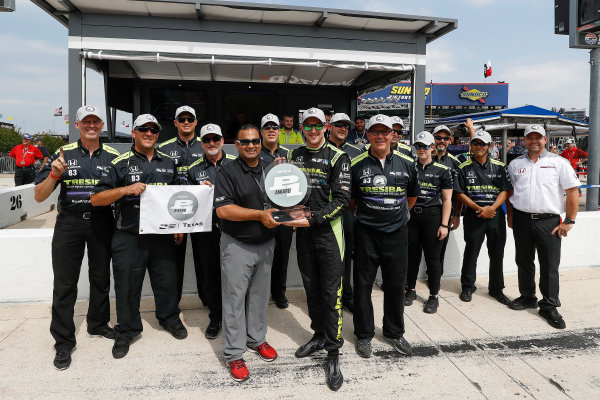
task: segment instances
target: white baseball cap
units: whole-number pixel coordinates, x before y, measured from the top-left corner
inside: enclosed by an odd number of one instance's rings
[[[269,113],[262,117],[261,122],[261,126],[260,124],[261,130],[268,122],[273,123],[277,125],[278,126],[280,126],[280,122],[278,117],[275,115],[271,113]]]
[[[96,107],[92,105],[84,105],[77,110],[76,115],[76,121],[80,121],[86,117],[90,115],[92,115],[96,116],[100,119],[102,120],[101,113],[100,115],[100,110]]]
[[[492,141],[491,135],[487,132],[483,130],[480,130],[475,133],[472,138],[471,141],[472,142],[476,140],[480,140],[484,143],[489,145]]]
[[[325,123],[326,119],[324,113],[321,109],[313,107],[312,107],[302,113],[302,122],[303,124],[305,120],[309,118],[314,117],[320,120],[320,122]]]
[[[433,135],[441,131],[445,131],[452,135],[452,131],[445,125],[439,125],[435,127],[433,131]]]
[[[405,126],[403,120],[398,116],[392,116],[391,118],[393,126],[395,124],[399,124],[404,128]]]
[[[221,130],[221,129],[218,125],[211,123],[210,123],[203,126],[202,127],[200,131],[200,136],[201,138],[209,134],[215,134],[213,135],[223,136]]]
[[[531,133],[536,132],[540,134],[545,137],[546,137],[546,133],[544,128],[542,125],[536,124],[531,124],[533,125],[529,125],[525,128],[524,135],[525,136],[526,136]]]
[[[374,116],[372,116],[369,120],[369,130],[373,128],[374,126],[379,124],[387,127],[391,129],[393,129],[392,123],[392,119],[388,116],[383,114],[378,114]]]
[[[153,115],[149,114],[141,114],[136,118],[134,122],[133,127],[134,130],[141,126],[142,126],[147,123],[151,123],[155,124],[158,128],[159,130],[163,130],[161,126]]]
[[[567,139],[566,142],[566,144],[574,144],[574,143],[573,139]]]
[[[175,113],[175,118],[178,118],[180,114],[185,112],[189,113],[195,117],[193,118],[196,118],[196,114],[194,109],[192,107],[185,105],[178,108],[177,109]]]
[[[336,113],[332,115],[330,122],[330,124],[332,124],[336,122],[345,122],[349,124],[349,126],[353,128],[355,125],[354,123],[347,114],[343,113]]]
[[[419,133],[418,133],[415,138],[415,143],[421,143],[429,146],[433,144],[434,142],[434,138],[432,134],[427,131],[423,131]]]

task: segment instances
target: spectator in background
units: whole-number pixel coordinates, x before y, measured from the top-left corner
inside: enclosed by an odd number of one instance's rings
[[[355,119],[355,127],[349,133],[347,138],[347,142],[360,148],[368,144],[368,140],[366,134],[366,126],[365,119],[358,115]]]
[[[497,144],[494,142],[492,142],[489,150],[489,154],[492,159],[496,159],[496,161],[499,157],[499,150]]]
[[[31,145],[31,135],[25,134],[22,140],[22,144],[15,146],[10,152],[8,156],[16,160],[16,166],[14,178],[15,186],[19,186],[31,183],[34,181],[35,177],[34,165],[36,160],[44,159],[44,157],[40,150],[36,147]]]
[[[283,126],[280,133],[279,138],[279,144],[283,145],[290,144],[294,144],[303,145],[304,141],[301,132],[297,132],[293,130],[294,119],[293,115],[289,114],[285,114],[283,118]]]
[[[40,161],[41,160],[37,160],[35,164],[35,169],[39,172],[48,160],[50,156],[48,149],[44,146],[43,146],[41,137],[36,137],[33,141],[34,145],[39,149],[42,154],[44,158]]]
[[[556,145],[550,145],[549,150],[551,153],[558,154],[558,151]]]
[[[567,159],[570,163],[576,173],[577,173],[582,164],[587,161],[588,153],[576,147],[573,139],[568,139],[566,142],[566,148],[561,152],[560,156]],[[579,198],[582,194],[578,186]]]

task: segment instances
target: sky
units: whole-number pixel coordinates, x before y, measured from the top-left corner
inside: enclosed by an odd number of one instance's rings
[[[488,59],[492,61],[493,73],[488,82],[504,81],[509,83],[509,107],[531,104],[546,108],[557,107],[589,109],[589,50],[569,49],[567,35],[554,35],[554,2],[549,0],[396,0],[329,0],[326,7],[453,18],[458,19],[458,29],[429,44],[427,50],[427,81],[438,83],[471,83],[483,81],[483,65]],[[0,14],[0,115],[0,121],[14,123],[27,133],[47,131],[66,133],[68,129],[63,118],[53,116],[54,110],[61,106],[68,113],[74,114],[76,110],[68,110],[67,71],[67,29],[28,0],[16,0],[17,12]],[[88,69],[87,101],[104,109],[103,77]],[[322,0],[251,1],[247,2],[297,5],[319,7],[323,5]],[[131,114],[118,112],[117,123],[131,121]]]

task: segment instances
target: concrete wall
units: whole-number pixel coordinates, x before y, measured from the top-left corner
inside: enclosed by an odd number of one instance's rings
[[[43,203],[37,203],[34,198],[34,190],[35,186],[33,184],[23,185],[24,186],[6,188],[0,190],[0,229],[20,222],[26,219],[34,217],[45,213],[54,209],[58,198],[59,190],[55,190]]]
[[[52,268],[50,254],[53,229],[23,229],[21,230],[0,230],[0,277],[0,302],[43,301],[52,300]],[[578,214],[577,223],[567,238],[563,240],[561,268],[591,267],[600,266],[600,250],[595,240],[600,220],[600,212],[582,212]],[[451,234],[446,255],[445,270],[445,277],[459,277],[464,247],[462,226]],[[291,249],[288,279],[288,287],[293,288],[303,287],[296,262],[295,241]],[[506,273],[515,273],[517,269],[514,259],[515,255],[513,239],[510,228],[505,250],[504,269]],[[185,293],[195,293],[195,280],[191,252],[191,247],[188,242],[188,251],[184,289]],[[88,286],[86,254],[81,272],[78,297],[85,300],[89,293]],[[488,268],[487,251],[484,243],[478,262],[478,274],[486,275]],[[145,280],[143,291],[144,295],[152,295],[148,279]],[[424,268],[422,263],[421,274]]]

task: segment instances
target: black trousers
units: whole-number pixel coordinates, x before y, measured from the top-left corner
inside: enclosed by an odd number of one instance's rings
[[[495,218],[490,219],[478,218],[474,211],[469,208],[465,213],[463,220],[464,226],[464,232],[465,248],[461,276],[461,281],[462,289],[470,289],[475,288],[477,261],[484,239],[487,238],[487,246],[489,258],[489,282],[488,289],[490,293],[497,293],[503,290],[504,286],[503,269],[503,265],[504,249],[506,241],[506,224],[504,211],[500,208],[497,209]]]
[[[273,299],[281,299],[285,297],[286,289],[288,262],[289,260],[289,253],[292,241],[293,231],[293,227],[281,226],[276,227],[276,241],[271,273],[271,295]]]
[[[341,223],[341,219],[337,219],[331,225],[327,224],[309,228],[298,228],[296,234],[297,259],[307,298],[308,311],[311,322],[311,329],[315,332],[315,336],[325,337],[326,342],[325,349],[332,355],[339,355],[339,348],[343,346],[342,329],[342,307],[341,302],[343,266],[342,260],[343,248],[343,235]]]
[[[342,304],[353,304],[353,292],[351,283],[352,281],[352,267],[354,243],[354,216],[348,207],[343,209],[342,219],[345,243],[344,260],[343,259],[344,264],[343,281],[344,281],[342,297]]]
[[[15,186],[19,186],[31,183],[35,180],[35,171],[33,166],[29,167],[19,167],[17,166],[15,170],[14,180]]]
[[[182,243],[178,246],[175,247],[176,260],[177,276],[177,285],[178,301],[180,301],[182,296],[183,283],[184,279],[185,262],[186,254],[188,233],[184,234]],[[198,276],[196,276],[198,294],[201,301],[205,306],[207,303],[206,296],[204,295],[202,282],[198,282]],[[192,253],[193,255],[195,268],[197,268],[196,266],[199,262],[197,256],[199,253],[197,246],[197,242],[192,240]]]
[[[441,208],[427,208],[425,213],[420,214],[416,213],[411,213],[411,218],[408,224],[408,263],[407,280],[406,285],[408,289],[415,289],[417,278],[421,261],[421,254],[424,253],[427,268],[427,272],[430,294],[435,296],[439,292],[442,273],[440,258],[441,249],[443,242],[437,238],[437,233],[441,223]]]
[[[556,234],[552,235],[551,231],[561,222],[559,216],[544,219],[532,220],[528,215],[513,209],[513,232],[516,254],[515,258],[518,269],[519,292],[523,297],[536,298],[535,277],[535,267],[534,262],[536,249],[538,255],[540,270],[540,277],[539,288],[543,298],[538,303],[543,310],[562,306],[559,299],[559,268],[561,253],[561,240]]]
[[[378,231],[360,223],[355,224],[355,257],[354,280],[354,333],[360,339],[371,339],[375,333],[373,309],[371,294],[378,267],[381,267],[384,295],[383,336],[394,339],[401,337],[405,333],[404,316],[404,291],[407,271],[408,229],[404,226],[392,233]]]
[[[106,325],[110,320],[109,292],[110,288],[110,265],[111,253],[110,249],[113,232],[113,225],[112,214],[108,212],[105,217],[87,220],[77,217],[60,213],[57,218],[52,241],[52,261],[54,277],[53,290],[52,316],[50,330],[55,342],[55,349],[72,349],[76,345],[74,318],[74,307],[77,297],[77,288],[84,251],[87,244],[90,290],[89,305],[86,319],[88,332],[92,332],[98,328]]]
[[[448,232],[448,235],[441,242],[440,255],[440,259],[441,275],[443,275],[444,268],[445,254],[450,234],[451,236],[451,230],[449,228]]]
[[[116,336],[133,338],[142,332],[143,328],[139,310],[141,293],[144,278],[147,270],[149,275],[155,302],[155,314],[161,326],[168,326],[179,320],[179,313],[177,293],[177,274],[175,262],[175,247],[172,235],[160,235],[154,234],[142,235],[116,230],[113,236],[112,244],[114,281],[116,300],[117,317]]]
[[[191,238],[194,254],[194,261],[196,280],[198,291],[204,293],[205,302],[209,309],[209,318],[211,322],[216,322],[221,321],[222,311],[221,280],[220,255],[220,239],[221,233],[218,227],[213,226],[213,230],[210,232],[191,233]]]

